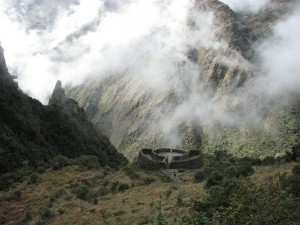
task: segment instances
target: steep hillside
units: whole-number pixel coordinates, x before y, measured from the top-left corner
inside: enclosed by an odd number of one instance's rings
[[[29,97],[20,90],[17,83],[13,79],[14,77],[9,74],[6,65],[2,47],[0,50],[0,106],[1,110],[0,115],[0,173],[8,172],[24,166],[31,166],[36,167],[41,165],[58,155],[64,155],[73,158],[83,155],[92,155],[97,156],[101,165],[109,165],[115,167],[127,161],[122,154],[118,153],[114,146],[111,144],[108,138],[99,133],[87,119],[84,110],[80,108],[74,100],[66,98],[64,103],[53,100],[49,106],[44,106],[38,101]]]
[[[300,208],[299,199],[294,197],[279,184],[278,180],[291,175],[295,162],[275,165],[255,167],[256,172],[248,178],[243,178],[224,181],[224,186],[214,186],[210,189],[205,188],[207,181],[194,182],[193,171],[185,176],[185,182],[172,182],[157,171],[145,171],[135,168],[127,167],[116,172],[105,169],[89,170],[80,170],[80,167],[74,166],[65,167],[58,170],[48,170],[38,175],[38,179],[34,183],[30,183],[28,178],[24,177],[23,181],[8,191],[0,193],[0,224],[89,224],[138,225],[149,225],[158,224],[157,219],[165,220],[167,225],[178,224],[197,225],[202,217],[197,217],[200,210],[200,200],[204,200],[210,193],[210,202],[203,203],[202,212],[208,216],[212,206],[219,212],[228,209],[226,218],[238,221],[232,224],[240,224],[250,220],[249,224],[266,224],[266,218],[272,224],[298,224],[299,220],[298,208]],[[182,223],[188,217],[194,217],[193,221]],[[228,200],[229,196],[233,192],[233,196],[238,198]],[[228,223],[220,221],[222,225]],[[197,202],[199,208],[195,208]]]
[[[267,92],[268,88],[262,90],[258,89],[264,81],[258,82],[261,75],[260,57],[256,47],[272,34],[272,26],[288,17],[293,11],[296,1],[272,1],[269,7],[258,12],[245,14],[231,10],[227,5],[216,0],[206,1],[196,1],[195,5],[190,11],[190,17],[187,23],[186,36],[205,35],[197,38],[209,38],[213,42],[209,45],[201,45],[201,40],[192,46],[186,46],[184,54],[179,61],[174,62],[172,73],[165,73],[163,78],[157,78],[156,71],[149,66],[150,77],[145,78],[138,73],[145,70],[151,62],[144,58],[137,60],[135,66],[123,72],[113,76],[99,76],[102,78],[91,78],[82,85],[67,90],[67,95],[75,99],[79,104],[85,108],[89,118],[103,133],[109,137],[114,145],[130,159],[135,157],[140,147],[152,147],[165,146],[202,149],[208,151],[219,148],[228,150],[239,156],[249,155],[259,157],[281,153],[290,148],[299,132],[298,120],[295,116],[295,108],[299,108],[299,92],[283,92],[271,97]],[[205,15],[212,33],[202,33],[201,24],[194,15]],[[211,24],[209,18],[213,18]],[[112,68],[115,62],[111,62]]]

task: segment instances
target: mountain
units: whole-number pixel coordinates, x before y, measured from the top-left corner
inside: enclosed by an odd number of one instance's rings
[[[143,147],[151,148],[164,146],[201,149],[209,152],[216,149],[228,150],[237,156],[245,156],[264,157],[270,155],[280,154],[289,149],[299,135],[299,113],[295,113],[299,108],[299,92],[289,90],[271,95],[261,72],[261,57],[258,49],[273,33],[272,27],[292,14],[297,1],[271,1],[270,5],[257,12],[250,13],[236,12],[225,4],[217,0],[198,0],[190,11],[190,18],[187,25],[187,36],[201,34],[201,29],[196,15],[205,15],[208,26],[210,17],[213,17],[211,26],[212,34],[203,34],[199,39],[209,38],[214,41],[209,45],[197,44],[186,46],[184,57],[174,62],[172,73],[166,73],[163,78],[157,78],[156,70],[149,66],[150,62],[146,56],[140,58],[133,67],[112,76],[101,76],[89,79],[81,85],[67,89],[67,95],[75,99],[86,111],[88,117],[104,134],[108,136],[114,145],[131,160],[135,158],[139,149]],[[141,74],[146,71],[147,77]],[[114,66],[113,60],[110,66]]]
[[[11,171],[26,165],[36,167],[44,164],[56,156],[61,155],[74,158],[84,155],[90,155],[97,156],[100,164],[116,167],[127,161],[122,154],[118,153],[114,146],[110,143],[109,139],[96,130],[88,120],[83,109],[81,109],[75,101],[64,96],[64,91],[61,86],[61,82],[58,82],[51,98],[49,106],[44,106],[38,101],[26,95],[19,89],[18,85],[14,80],[14,76],[10,75],[7,69],[2,47],[0,50],[0,138],[0,172],[3,173]]]

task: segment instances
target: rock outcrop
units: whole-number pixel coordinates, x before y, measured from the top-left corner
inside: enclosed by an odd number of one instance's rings
[[[190,46],[186,53],[186,59],[178,63],[178,71],[167,79],[171,87],[165,87],[158,91],[149,90],[143,83],[129,72],[105,78],[93,79],[77,87],[67,90],[67,95],[75,99],[86,109],[89,119],[105,134],[109,137],[114,145],[129,158],[137,157],[139,150],[145,146],[152,148],[158,148],[164,146],[187,149],[195,149],[204,148],[209,151],[219,148],[225,149],[227,148],[240,156],[264,156],[289,149],[294,138],[288,131],[295,122],[287,123],[283,120],[295,121],[289,111],[289,107],[280,104],[279,99],[265,101],[264,96],[248,96],[249,87],[255,76],[256,69],[254,65],[257,59],[254,47],[271,34],[272,25],[291,13],[295,1],[287,1],[283,4],[279,1],[273,1],[272,6],[258,12],[244,15],[234,11],[225,4],[216,0],[200,0],[195,2],[194,12],[199,13],[207,10],[214,13],[214,24],[213,37],[222,47],[216,48],[209,46]],[[196,115],[192,118],[187,116],[195,112],[189,112],[184,103],[190,101],[195,96],[200,96],[199,99],[207,99],[200,111],[214,104],[223,109],[214,114],[225,114],[224,111],[229,113],[228,120],[232,120],[228,126],[218,122],[208,125],[207,119]],[[195,65],[201,70],[201,74],[194,74],[192,79],[184,70],[186,65]],[[178,107],[182,111],[187,110],[185,118],[176,121],[175,119],[167,123],[172,116],[176,117]],[[248,120],[243,118],[249,118],[256,124],[247,124]],[[260,114],[259,119],[256,113],[251,114],[254,108]],[[191,29],[195,29],[193,25],[195,21],[189,21]],[[242,120],[236,124],[233,120]],[[277,133],[285,134],[277,137]],[[198,104],[196,99],[194,104]]]
[[[65,95],[65,89],[62,88],[62,83],[59,79],[56,84],[52,94],[49,100],[49,105],[57,103],[55,104],[65,104],[67,100],[66,96]]]
[[[74,100],[63,97],[63,90],[59,81],[49,106],[44,106],[38,101],[28,96],[21,91],[13,80],[7,69],[2,48],[0,54],[0,106],[1,110],[0,115],[0,173],[8,172],[24,166],[24,164],[34,167],[42,165],[58,155],[74,158],[84,155],[91,155],[96,156],[102,166],[108,165],[114,167],[118,167],[127,162],[126,158],[116,150],[107,137],[101,134],[88,120],[83,109],[82,110]]]

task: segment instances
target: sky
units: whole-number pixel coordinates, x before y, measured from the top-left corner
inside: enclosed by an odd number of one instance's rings
[[[178,64],[186,62],[184,69],[191,84],[202,71],[187,59],[187,51],[193,46],[217,49],[224,48],[224,44],[214,38],[214,13],[209,11],[200,13],[194,9],[194,0],[49,0],[2,0],[0,4],[0,40],[5,51],[6,61],[11,73],[18,76],[18,84],[24,92],[46,104],[57,80],[61,80],[64,85],[79,85],[88,78],[107,77],[129,72],[143,85],[151,88],[162,89],[166,84],[182,91],[182,97],[185,93],[182,80],[178,73]],[[288,90],[299,90],[300,76],[299,72],[300,46],[300,10],[296,8],[290,16],[273,27],[273,35],[268,38],[255,49],[260,62],[258,67],[262,76],[258,76],[251,86],[253,92],[266,94],[271,97]],[[186,116],[187,109],[203,120],[214,115],[221,121],[230,121],[232,115],[224,114],[221,106],[213,104],[211,100],[202,95],[197,94],[188,97],[176,109],[164,126],[167,130],[171,130],[171,124]],[[270,5],[270,0],[222,0],[236,12],[256,13],[260,10]],[[190,29],[189,21],[194,21],[194,29]]]

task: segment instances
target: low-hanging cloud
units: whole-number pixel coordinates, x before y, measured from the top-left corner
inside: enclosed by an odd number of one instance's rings
[[[164,114],[164,109],[157,109],[160,116],[162,131],[172,143],[179,142],[178,134],[172,132],[185,120],[207,122],[218,121],[227,125],[236,125],[245,120],[243,113],[229,112],[226,107],[204,93],[199,91],[197,84],[203,73],[197,64],[188,59],[187,53],[191,48],[218,49],[228,48],[228,46],[215,38],[214,13],[210,11],[199,11],[194,6],[194,0],[89,0],[39,1],[39,5],[34,4],[33,0],[21,1],[16,5],[8,0],[0,2],[0,26],[2,30],[0,39],[5,50],[8,65],[11,72],[19,76],[18,81],[21,89],[45,103],[57,80],[62,80],[63,84],[79,85],[87,79],[105,77],[123,74],[130,74],[131,78],[132,89],[142,86],[158,93],[167,92],[175,92],[180,102],[176,105]],[[299,51],[300,19],[298,10],[282,23],[276,25],[274,29],[274,35],[264,42],[256,51],[261,59],[257,78],[249,88],[249,93],[255,92],[266,94],[271,97],[286,90],[297,90],[299,82]],[[267,6],[268,0],[248,0],[242,1],[222,0],[234,10],[254,13]],[[255,67],[234,50],[230,51],[237,55],[235,64],[247,64],[247,67]],[[219,58],[220,63],[227,65],[231,63],[225,56]],[[43,14],[31,9],[45,10]],[[247,115],[256,115],[249,112]]]
[[[291,91],[299,92],[300,76],[300,66],[299,62],[300,56],[300,9],[296,9],[292,15],[285,20],[277,24],[273,29],[274,35],[264,41],[258,49],[259,55],[262,61],[261,68],[263,76],[258,79],[255,86],[268,95],[273,96],[286,92]]]

